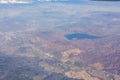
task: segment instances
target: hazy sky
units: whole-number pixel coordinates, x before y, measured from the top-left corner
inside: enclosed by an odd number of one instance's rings
[[[72,0],[71,2],[67,4],[68,3],[53,3],[47,2],[41,3],[39,2],[31,4],[24,5],[20,4],[0,4],[0,30],[6,31],[17,30],[34,28],[47,28],[47,29],[56,27],[61,26],[67,25],[81,21],[83,17],[92,18],[94,14],[98,14],[99,17],[101,13],[102,14],[105,14],[110,13],[114,16],[115,14],[119,14],[120,12],[120,5],[118,5],[120,2],[106,2],[96,1],[80,0],[80,2],[78,3],[73,3],[76,1]],[[115,20],[120,20],[119,17],[115,17]],[[103,15],[102,17],[104,17]]]

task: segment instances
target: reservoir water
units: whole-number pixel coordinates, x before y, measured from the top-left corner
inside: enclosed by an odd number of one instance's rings
[[[75,33],[71,34],[68,34],[64,36],[69,40],[78,39],[92,39],[90,40],[100,38],[102,37],[92,35],[79,33]]]

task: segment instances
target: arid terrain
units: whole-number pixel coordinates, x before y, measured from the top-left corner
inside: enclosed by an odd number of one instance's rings
[[[4,5],[4,7],[0,6],[2,12],[0,12],[1,16],[0,17],[0,80],[120,80],[120,10],[119,5],[110,6],[114,4],[110,3],[107,6],[103,5],[107,3],[97,5],[87,4],[88,5],[69,4],[67,5],[63,3],[40,3],[42,4],[26,5]]]

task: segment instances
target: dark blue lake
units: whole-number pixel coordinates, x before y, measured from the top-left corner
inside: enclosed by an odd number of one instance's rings
[[[87,34],[75,33],[71,34],[68,34],[64,36],[69,40],[78,39],[95,39],[100,38],[102,37],[96,36],[95,36]]]

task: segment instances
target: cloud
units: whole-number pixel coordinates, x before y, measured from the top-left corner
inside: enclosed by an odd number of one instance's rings
[[[30,4],[32,2],[20,0],[0,0],[0,3],[3,4]]]

